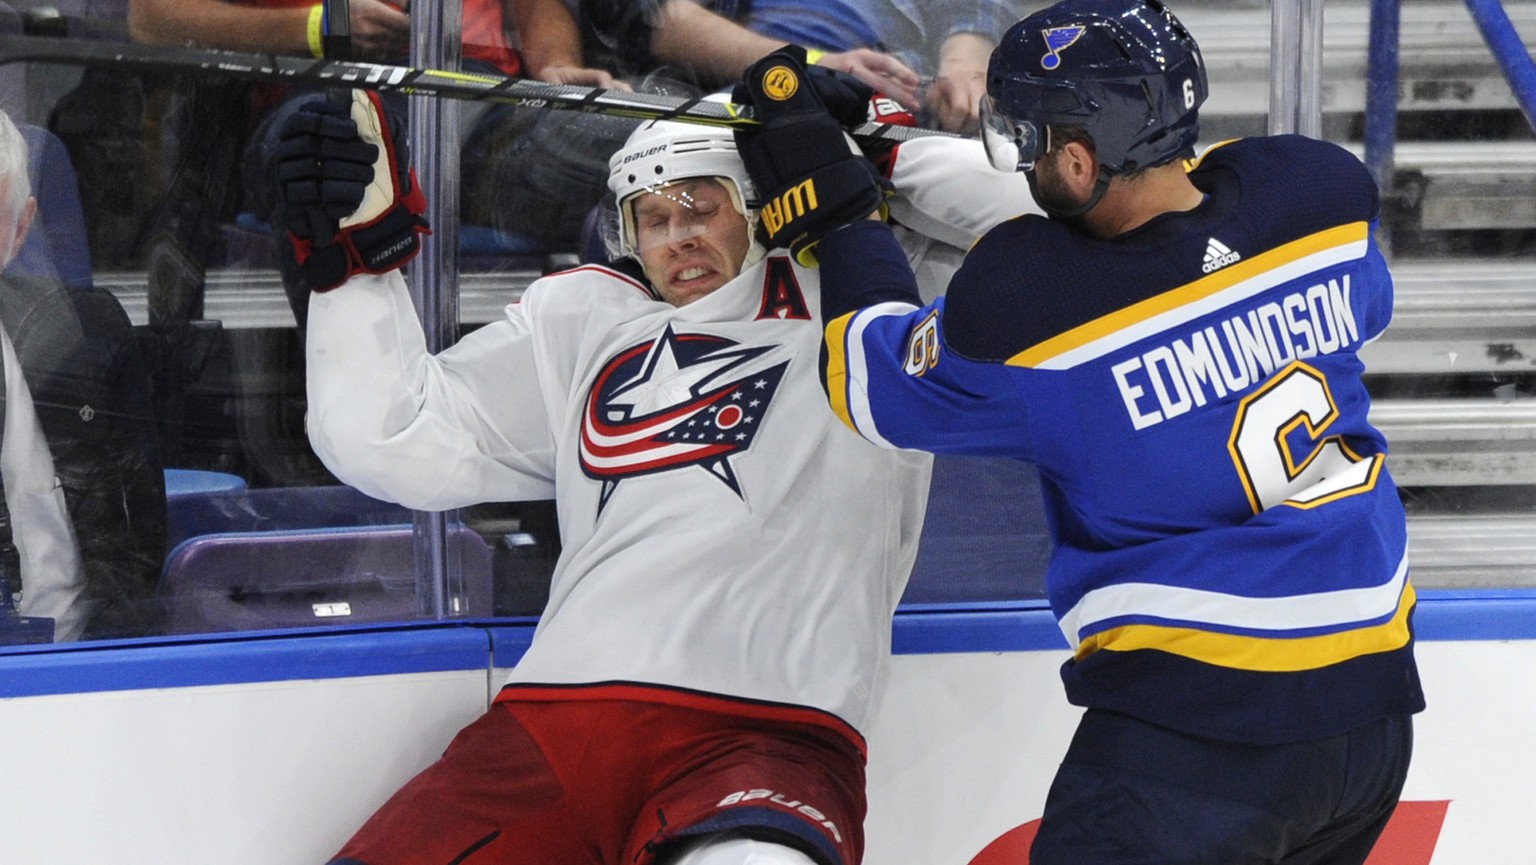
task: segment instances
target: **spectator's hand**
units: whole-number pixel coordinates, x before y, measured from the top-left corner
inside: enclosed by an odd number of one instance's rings
[[[845,52],[827,53],[818,58],[817,65],[849,74],[876,90],[894,99],[904,106],[915,106],[919,104],[918,94],[919,76],[894,56],[866,48],[859,48]]]
[[[605,69],[560,65],[549,65],[540,70],[534,77],[539,80],[549,83],[582,86],[624,91],[634,90],[628,83],[615,77]]]
[[[984,74],[967,74],[960,78],[937,77],[926,88],[923,97],[922,110],[925,117],[931,118],[930,122],[940,130],[968,135],[973,135],[979,131],[979,106],[986,84]]]
[[[813,265],[815,243],[835,228],[869,216],[883,204],[884,184],[871,163],[863,156],[822,101],[804,66],[804,49],[787,45],[751,65],[732,96],[735,102],[753,107],[758,125],[735,131],[739,152],[763,202],[760,217],[770,246],[789,249],[802,264]]]
[[[277,220],[288,232],[309,289],[326,292],[359,273],[383,273],[402,266],[419,252],[419,234],[429,232],[422,214],[426,203],[410,165],[407,144],[401,126],[386,115],[377,93],[367,90],[332,91],[326,98],[306,103],[283,124],[276,153],[279,202]]]
[[[969,32],[959,32],[947,37],[940,49],[938,74],[924,92],[921,107],[925,121],[943,130],[964,134],[973,134],[979,131],[979,106],[981,97],[985,92],[987,67],[994,44],[988,37]]]
[[[409,53],[410,19],[408,12],[410,0],[403,0],[398,5],[380,0],[350,0],[351,47],[358,58],[371,61],[396,60]]]

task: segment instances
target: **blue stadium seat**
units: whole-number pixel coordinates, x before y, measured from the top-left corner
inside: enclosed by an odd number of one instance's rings
[[[198,496],[224,492],[233,492],[246,489],[248,485],[244,478],[230,473],[195,469],[166,468],[164,472],[168,500],[184,496]]]
[[[40,127],[22,124],[19,128],[29,148],[29,177],[39,206],[30,233],[8,271],[43,278],[56,278],[73,287],[86,288],[92,286],[92,266],[85,220],[74,168],[64,145],[54,134]]]
[[[243,532],[301,531],[309,529],[362,527],[405,524],[411,521],[411,512],[404,507],[375,499],[344,485],[209,490],[190,495],[169,495],[167,519],[167,548],[171,549],[194,536]]]

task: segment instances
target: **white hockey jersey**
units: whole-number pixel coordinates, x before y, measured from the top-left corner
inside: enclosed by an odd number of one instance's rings
[[[509,682],[551,684],[636,682],[821,709],[862,730],[874,706],[889,654],[891,617],[911,569],[924,513],[930,456],[875,447],[845,428],[827,408],[817,369],[821,340],[818,273],[775,251],[719,290],[680,309],[657,299],[643,283],[617,270],[589,265],[540,279],[498,320],[432,357],[400,275],[363,276],[311,300],[307,340],[309,431],[315,450],[337,477],[371,495],[422,509],[446,509],[484,501],[556,498],[563,549],[534,639]],[[989,197],[963,209],[977,233],[1023,202],[998,201],[994,174]]]

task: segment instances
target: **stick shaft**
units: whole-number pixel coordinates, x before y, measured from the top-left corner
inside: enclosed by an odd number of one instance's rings
[[[19,62],[54,63],[154,71],[178,71],[222,75],[243,80],[350,87],[533,107],[543,107],[641,119],[662,119],[735,128],[756,123],[749,107],[713,101],[544,82],[524,78],[292,56],[52,37],[0,35],[0,64]],[[929,130],[868,122],[852,132],[855,139],[898,142],[921,136],[948,134]]]

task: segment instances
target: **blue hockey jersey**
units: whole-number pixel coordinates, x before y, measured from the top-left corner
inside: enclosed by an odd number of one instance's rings
[[[1387,442],[1370,423],[1359,349],[1386,328],[1392,308],[1392,279],[1371,234],[1379,205],[1374,182],[1356,158],[1337,146],[1291,135],[1227,142],[1190,166],[1191,179],[1207,198],[1193,211],[1167,214],[1109,242],[1038,215],[1021,217],[992,230],[971,251],[943,298],[922,306],[876,222],[851,226],[822,241],[825,335],[824,378],[833,410],[863,437],[890,447],[1014,457],[1039,466],[1055,550],[1047,577],[1048,599],[1074,655],[1062,670],[1073,703],[1123,712],[1175,729],[1235,742],[1276,743],[1330,735],[1424,705],[1411,650],[1414,593],[1408,579],[1405,516],[1387,466]]]

